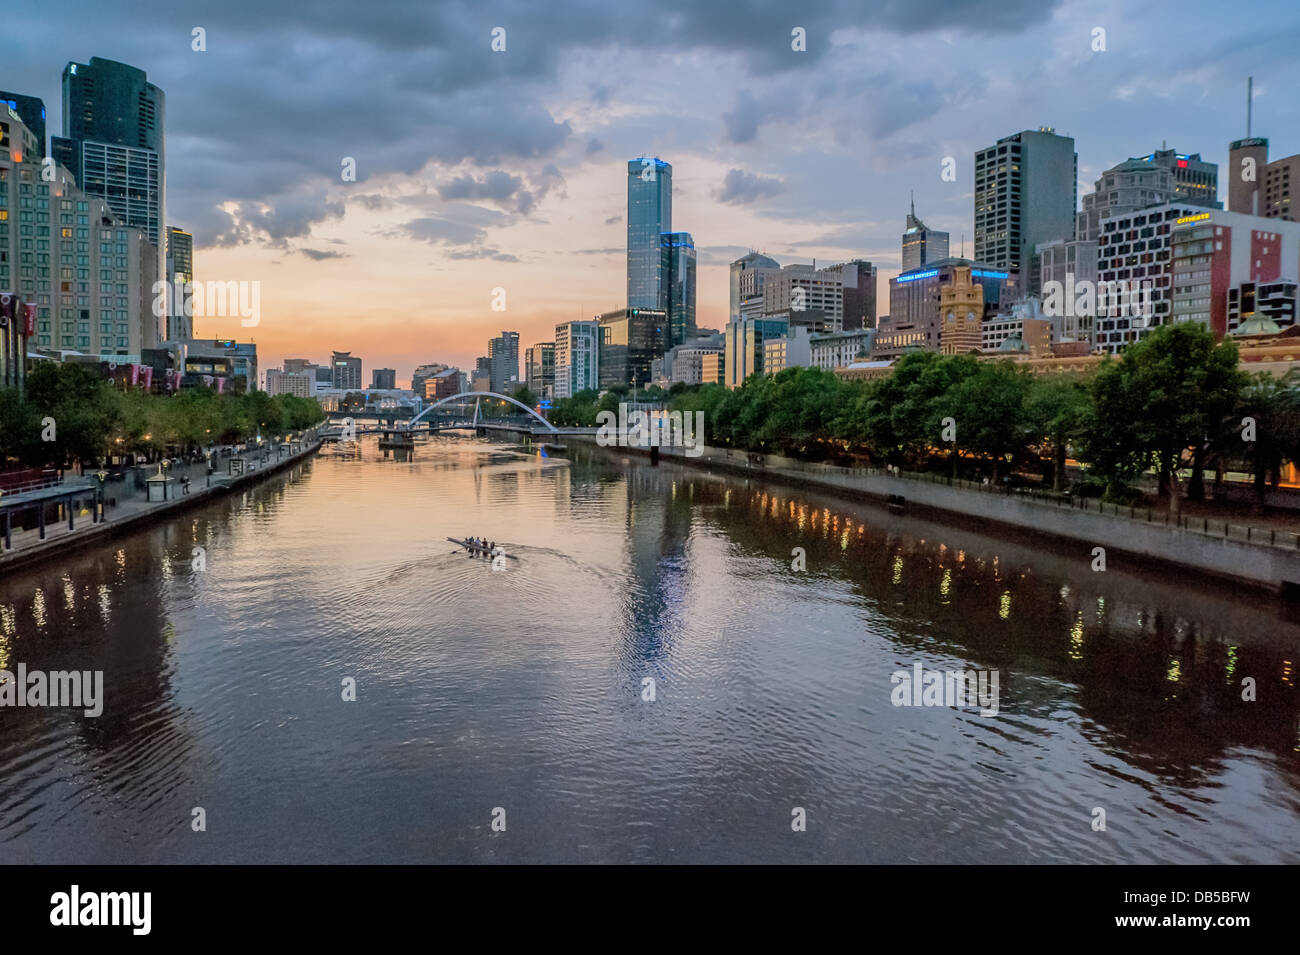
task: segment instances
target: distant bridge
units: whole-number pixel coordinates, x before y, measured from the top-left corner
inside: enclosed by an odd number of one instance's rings
[[[329,412],[331,421],[340,423],[325,430],[325,437],[340,437],[343,432],[342,422],[352,419],[351,434],[360,435],[399,431],[426,433],[456,430],[495,431],[528,434],[535,437],[587,434],[596,434],[597,428],[558,428],[527,406],[512,397],[495,392],[460,392],[436,401],[411,418],[402,418],[400,413],[372,412]],[[524,414],[484,414],[482,406],[485,400],[498,400],[521,410]],[[375,425],[361,424],[362,419],[375,420]],[[472,413],[465,407],[454,406],[467,406],[472,402]]]

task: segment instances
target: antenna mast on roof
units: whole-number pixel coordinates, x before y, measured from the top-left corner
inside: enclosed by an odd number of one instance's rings
[[[1253,76],[1248,77],[1247,128],[1247,137],[1248,139],[1251,135],[1253,100]]]

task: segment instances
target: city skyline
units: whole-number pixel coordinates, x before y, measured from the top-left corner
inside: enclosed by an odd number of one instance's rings
[[[1208,4],[1193,4],[1182,23],[1159,23],[1164,46],[1136,42],[1155,28],[1155,15],[1075,2],[1022,8],[973,2],[948,9],[844,13],[833,6],[729,20],[691,9],[652,23],[574,4],[553,17],[506,5],[464,15],[387,3],[311,29],[314,43],[286,44],[278,14],[239,3],[190,24],[178,13],[158,23],[144,11],[109,14],[81,4],[55,4],[64,17],[21,13],[5,40],[5,89],[45,99],[50,133],[61,128],[60,77],[64,65],[98,56],[138,66],[168,96],[168,223],[194,233],[196,279],[261,281],[263,312],[258,328],[241,328],[239,319],[197,319],[197,337],[255,339],[263,368],[344,349],[407,380],[416,365],[442,360],[466,369],[503,327],[520,332],[522,342],[551,340],[555,325],[625,306],[626,162],[637,155],[659,155],[674,166],[675,219],[693,232],[699,255],[698,324],[720,329],[727,319],[729,263],[753,247],[788,263],[864,258],[878,265],[878,301],[901,266],[897,239],[915,189],[918,217],[952,236],[951,254],[973,256],[972,179],[974,152],[1018,131],[1048,125],[1075,139],[1080,197],[1104,169],[1168,144],[1226,168],[1228,143],[1245,135],[1245,77],[1255,75],[1253,134],[1269,138],[1273,157],[1300,152],[1296,108],[1284,94],[1297,78],[1286,34],[1268,19],[1283,7],[1265,4],[1251,21],[1207,31],[1218,19]],[[667,55],[674,66],[649,86],[609,62],[637,63]],[[983,53],[978,67],[952,55],[970,30],[979,30]],[[463,68],[455,82],[417,74],[430,55],[442,67]],[[382,61],[386,67],[368,76],[364,103],[350,74]],[[918,58],[932,61],[925,80],[910,79],[904,66]],[[339,163],[349,155],[357,162],[357,182],[342,182]],[[807,53],[789,49],[794,26],[807,30]],[[491,52],[491,30],[507,29],[506,51]],[[945,156],[956,158],[955,182],[940,179]],[[206,51],[191,50],[193,27],[204,27]],[[505,312],[490,308],[495,287],[508,293]],[[1106,51],[1093,51],[1095,27],[1106,29]],[[275,44],[283,55],[261,58],[259,43]]]

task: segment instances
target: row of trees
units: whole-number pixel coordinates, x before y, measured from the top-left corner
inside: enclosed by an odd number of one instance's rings
[[[1139,477],[1154,470],[1175,514],[1184,495],[1201,496],[1201,470],[1251,470],[1261,499],[1268,481],[1278,482],[1284,462],[1300,460],[1300,377],[1248,376],[1239,369],[1236,344],[1216,341],[1208,330],[1192,323],[1160,326],[1117,358],[1104,360],[1092,375],[1033,375],[1017,363],[916,351],[901,356],[890,375],[869,381],[842,381],[830,372],[796,367],[771,376],[754,375],[737,390],[714,385],[675,389],[665,397],[671,411],[704,411],[708,444],[814,459],[851,455],[879,464],[915,468],[942,468],[957,476],[1006,480],[1014,474],[1040,476],[1045,486],[1065,490],[1067,457],[1087,464],[1088,483],[1112,500],[1131,500]],[[590,426],[601,409],[614,408],[626,395],[586,392],[557,403],[550,418],[559,425]],[[1193,482],[1184,490],[1178,471],[1193,467]]]
[[[65,466],[97,464],[116,454],[144,454],[151,460],[164,455],[193,451],[215,443],[236,443],[259,434],[267,438],[308,427],[325,419],[318,402],[289,395],[270,396],[263,392],[221,395],[210,389],[189,390],[169,398],[137,390],[119,391],[86,368],[74,364],[40,363],[32,370],[23,396],[13,389],[0,390],[0,461],[6,466]]]

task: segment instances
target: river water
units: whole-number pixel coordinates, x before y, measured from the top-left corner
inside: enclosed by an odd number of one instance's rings
[[[592,451],[551,458],[485,440],[447,437],[420,446],[412,463],[385,460],[371,441],[357,460],[324,455],[250,490],[92,550],[0,578],[0,669],[104,671],[103,715],[58,708],[0,708],[0,860],[7,862],[746,862],[1300,862],[1300,698],[1294,681],[1300,629],[1273,601],[1200,581],[1117,566],[1095,573],[1090,552],[952,527],[816,494]],[[972,669],[998,675],[997,715],[973,706],[896,705],[894,674]],[[505,542],[516,557],[502,569],[455,552],[445,539],[469,534]]]

